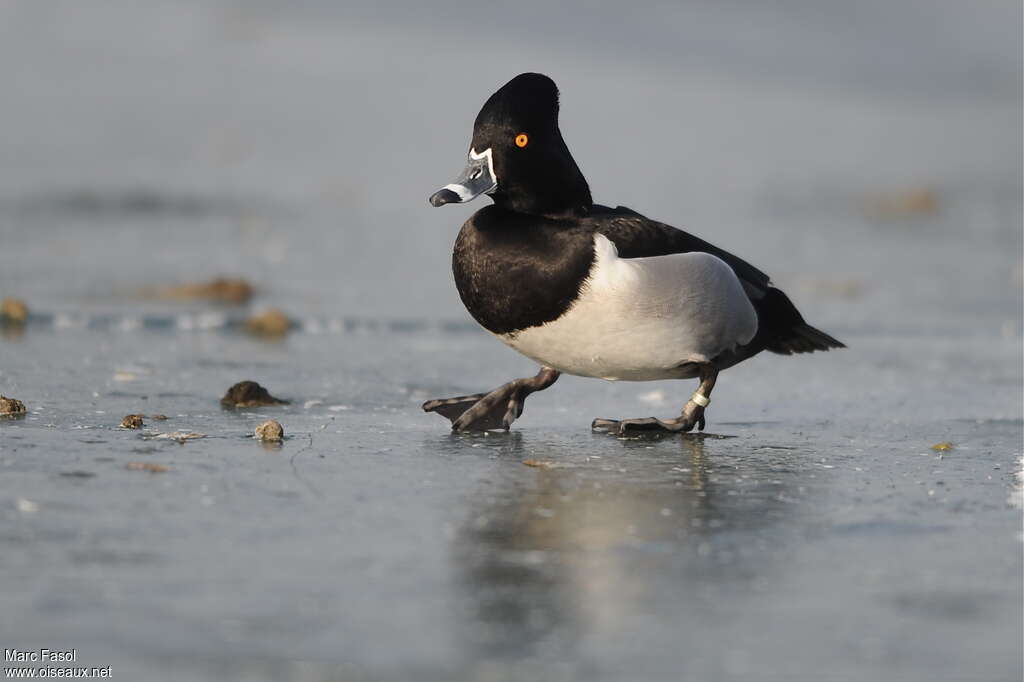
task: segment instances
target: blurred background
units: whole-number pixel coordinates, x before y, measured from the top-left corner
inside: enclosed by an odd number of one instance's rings
[[[452,285],[448,258],[458,227],[481,204],[432,210],[425,198],[461,170],[474,118],[485,98],[516,73],[533,70],[550,74],[562,89],[561,128],[598,201],[628,207],[700,235],[760,265],[826,328],[896,326],[945,332],[984,320],[1019,332],[1021,284],[1021,84],[1019,3],[1010,1],[948,2],[652,2],[626,13],[619,5],[527,2],[500,8],[470,3],[235,2],[220,0],[77,3],[8,1],[0,5],[0,55],[6,65],[0,153],[0,270],[4,293],[30,299],[41,312],[123,309],[112,297],[145,287],[224,275],[241,275],[262,286],[264,301],[300,317],[360,315],[466,318]]]
[[[80,665],[113,665],[114,680],[273,680],[1020,680],[1021,631],[1022,13],[1018,0],[735,0],[620,3],[199,0],[0,0],[0,300],[0,393],[25,401],[27,415],[0,419],[0,640],[6,648],[78,647]],[[536,369],[477,328],[459,302],[449,264],[458,227],[486,202],[432,209],[426,198],[462,170],[476,112],[490,94],[521,71],[543,71],[561,86],[561,129],[598,202],[629,207],[727,248],[770,274],[814,325],[847,342],[849,350],[796,358],[760,357],[722,375],[707,420],[714,437],[620,440],[588,431],[591,418],[675,414],[691,383],[610,384],[567,377],[533,398],[510,435],[450,437],[447,423],[418,409],[424,399],[481,391]],[[241,379],[258,380],[290,406],[222,411],[217,398]],[[284,423],[285,443],[261,447],[250,435],[270,415]],[[143,430],[117,428],[129,413],[145,415]],[[172,431],[205,435],[179,445]]]

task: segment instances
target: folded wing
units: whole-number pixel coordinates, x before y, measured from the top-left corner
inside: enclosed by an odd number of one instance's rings
[[[750,343],[735,351],[732,357],[722,359],[729,364],[734,364],[763,350],[781,354],[802,353],[846,347],[843,343],[806,323],[802,316],[784,292],[772,286],[768,275],[742,259],[699,238],[666,224],[652,220],[625,207],[611,208],[595,205],[590,217],[596,231],[604,235],[615,244],[620,258],[641,258],[692,252],[701,252],[715,255],[731,267],[755,309],[758,317],[758,331]]]

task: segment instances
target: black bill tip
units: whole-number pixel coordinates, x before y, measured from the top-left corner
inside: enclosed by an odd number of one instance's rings
[[[430,204],[435,207],[439,207],[449,203],[456,203],[460,202],[460,198],[458,194],[446,188],[444,188],[433,194],[429,199]]]

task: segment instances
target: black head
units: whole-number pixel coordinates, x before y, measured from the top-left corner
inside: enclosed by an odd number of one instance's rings
[[[468,165],[463,175],[431,197],[431,203],[436,206],[452,202],[466,202],[482,193],[488,193],[497,205],[517,212],[553,216],[587,213],[592,205],[589,187],[565,144],[558,127],[558,89],[550,78],[541,74],[525,73],[513,78],[487,100],[475,120]]]

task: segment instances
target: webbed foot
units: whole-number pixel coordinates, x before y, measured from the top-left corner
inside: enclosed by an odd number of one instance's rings
[[[710,402],[705,395],[698,390],[685,405],[679,417],[670,419],[659,419],[654,417],[617,420],[599,418],[594,420],[591,426],[592,430],[602,430],[612,434],[621,436],[633,433],[656,431],[674,433],[683,433],[691,431],[696,427],[702,432],[705,427],[704,409]]]
[[[595,430],[602,430],[617,435],[628,435],[632,433],[660,431],[675,433],[682,433],[691,431],[695,426],[702,432],[705,427],[705,420],[703,414],[703,408],[699,408],[700,414],[692,417],[681,416],[673,419],[659,419],[654,417],[617,420],[597,418],[593,421],[591,428]]]
[[[511,425],[523,412],[526,397],[532,393],[546,388],[555,382],[560,374],[556,369],[544,368],[535,377],[513,380],[490,392],[446,399],[436,399],[425,402],[422,407],[425,412],[437,412],[451,421],[453,431],[483,431],[501,429],[508,431]]]

